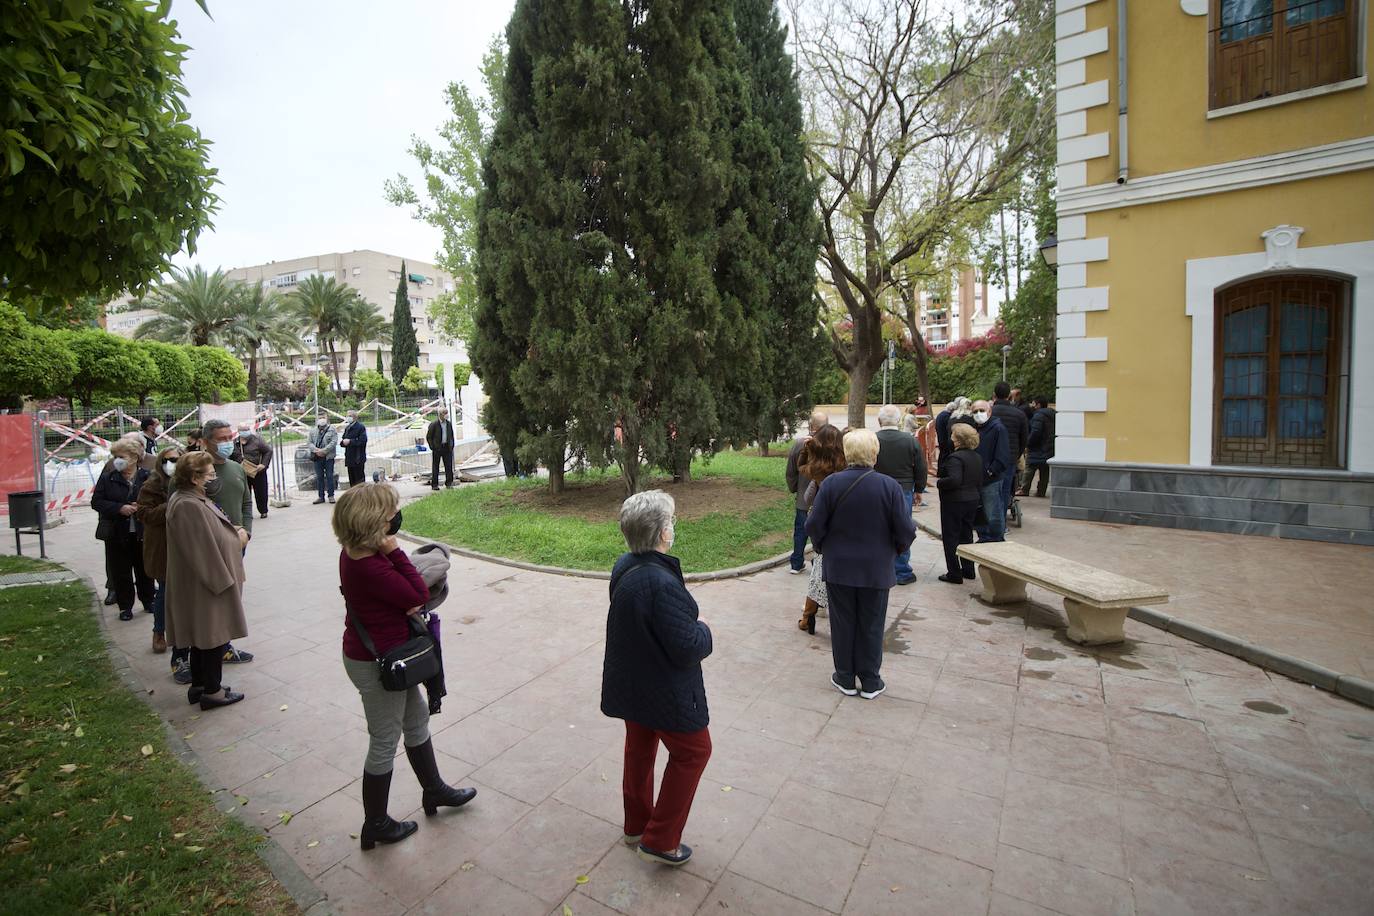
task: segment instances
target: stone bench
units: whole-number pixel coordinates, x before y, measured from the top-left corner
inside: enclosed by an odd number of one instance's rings
[[[1097,645],[1124,641],[1124,622],[1130,606],[1167,603],[1169,594],[1161,588],[1012,542],[962,544],[957,551],[959,556],[976,563],[982,583],[982,599],[994,605],[1026,600],[1026,584],[1032,584],[1061,595],[1068,620],[1067,638],[1080,644]]]

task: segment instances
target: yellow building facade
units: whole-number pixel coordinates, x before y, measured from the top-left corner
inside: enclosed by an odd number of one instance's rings
[[[1369,51],[1374,35],[1368,0],[1057,0],[1058,218],[1058,415],[1052,512],[1054,516],[1374,544],[1374,90],[1368,85]]]

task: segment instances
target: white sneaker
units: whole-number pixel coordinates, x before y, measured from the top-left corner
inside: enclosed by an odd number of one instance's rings
[[[806,571],[804,567],[800,569],[794,569],[789,566],[788,572],[792,575],[796,575],[801,574]]]

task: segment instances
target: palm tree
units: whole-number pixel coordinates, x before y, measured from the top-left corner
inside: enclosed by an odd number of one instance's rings
[[[172,280],[159,285],[143,302],[144,307],[156,310],[159,314],[137,328],[135,337],[202,346],[220,343],[236,319],[238,304],[236,285],[220,268],[209,274],[200,265],[188,270],[172,269]]]
[[[336,391],[343,393],[336,356],[335,343],[339,336],[339,326],[349,302],[356,296],[355,291],[333,278],[314,275],[303,280],[290,295],[291,309],[297,318],[315,330],[317,343],[322,354],[327,354],[332,365]]]
[[[342,312],[338,326],[338,334],[340,339],[349,345],[348,388],[352,390],[354,377],[359,359],[359,348],[365,343],[389,340],[391,335],[391,326],[372,304],[368,302],[355,292],[352,298]]]
[[[246,360],[248,367],[248,388],[250,398],[256,399],[258,378],[258,353],[264,347],[279,354],[304,352],[307,348],[298,331],[299,325],[280,293],[267,289],[261,281],[255,284],[240,284],[237,289],[238,297],[238,313],[235,323],[225,332],[233,348]]]

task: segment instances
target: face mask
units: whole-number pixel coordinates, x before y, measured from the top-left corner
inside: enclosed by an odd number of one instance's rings
[[[175,461],[169,460],[164,462],[163,467],[164,473],[169,477],[173,476],[176,466]]]
[[[233,442],[223,442],[217,444],[216,449],[218,453],[221,457],[227,458],[232,454],[234,447]]]
[[[671,549],[675,541],[675,527],[671,526],[666,529],[665,539],[666,543],[664,549],[665,552]]]
[[[387,535],[396,535],[402,527],[402,513],[399,509],[391,520],[387,530]]]
[[[981,425],[985,424],[989,418],[988,413],[979,411],[974,413],[973,416],[976,424]]]
[[[323,429],[328,425],[328,421],[322,419],[318,420],[316,424],[318,428]]]
[[[112,463],[115,470],[122,472],[128,467],[128,461],[121,457],[113,459]]]
[[[207,479],[204,487],[206,495],[213,498],[218,495],[221,488],[221,481],[216,477]]]
[[[153,434],[154,438],[162,436],[164,431],[163,427],[160,425],[153,430]]]
[[[240,439],[244,439],[248,438],[250,434],[250,430],[238,430],[237,434]]]
[[[354,415],[349,415],[348,420],[349,423],[352,424],[357,422],[357,417]]]

